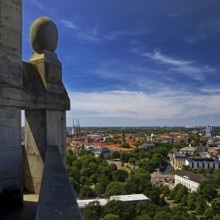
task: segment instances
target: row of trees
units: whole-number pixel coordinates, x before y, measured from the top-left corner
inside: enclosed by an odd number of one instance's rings
[[[102,157],[96,158],[91,151],[83,151],[79,157],[75,156],[72,151],[67,151],[67,171],[69,175],[71,181],[74,187],[80,198],[84,198],[96,196],[106,196],[106,197],[117,194],[134,193],[143,193],[144,189],[147,185],[151,185],[150,180],[150,172],[153,172],[156,168],[165,169],[167,163],[166,160],[166,156],[170,148],[170,145],[158,146],[150,151],[146,151],[142,149],[138,149],[127,152],[113,152],[110,154],[110,158],[114,159],[119,157],[122,163],[128,163],[139,168],[129,174],[126,170],[118,169],[115,164],[108,164]]]
[[[95,201],[90,203],[85,207],[83,211],[83,215],[86,220],[143,220],[197,220],[196,216],[190,215],[187,210],[182,207],[177,207],[171,208],[168,206],[160,206],[148,200],[146,201],[141,201],[134,205],[128,204],[121,201],[117,201],[111,200],[103,207],[100,206],[99,202]]]
[[[113,160],[118,159],[124,164],[125,163],[130,163],[130,164],[135,166],[136,164],[139,168],[143,168],[145,171],[152,172],[158,168],[162,171],[164,171],[167,165],[167,156],[168,152],[172,149],[172,146],[168,144],[156,144],[156,148],[146,151],[143,149],[135,149],[128,152],[120,152],[114,151],[116,152],[111,152],[109,156],[109,159]]]
[[[212,219],[215,217],[217,218],[220,214],[220,209],[216,212],[217,208],[215,207],[220,207],[220,200],[218,194],[218,192],[215,187],[216,185],[210,180],[202,182],[201,182],[199,187],[197,191],[190,193],[189,193],[187,189],[184,185],[180,184],[177,184],[173,190],[171,190],[166,186],[162,186],[157,190],[161,191],[159,192],[169,199],[172,199],[176,205],[177,206],[182,208],[198,217],[206,219]]]
[[[100,158],[96,158],[90,151],[84,151],[80,157],[76,157],[71,151],[67,151],[67,171],[69,175],[71,181],[74,187],[80,198],[85,198],[97,196],[100,197],[109,197],[113,195],[118,195],[136,193],[145,193],[147,196],[152,197],[155,202],[160,203],[160,196],[158,192],[153,189],[150,180],[150,174],[144,168],[139,168],[129,173],[125,170],[116,168],[118,167],[114,164],[109,164],[104,160]]]
[[[155,220],[170,220],[190,220],[199,219],[212,220],[212,219],[216,220],[220,219],[220,200],[217,196],[217,192],[214,188],[210,186],[211,182],[203,182],[199,188],[198,192],[189,193],[186,187],[180,184],[177,185],[173,190],[169,190],[167,187],[153,188],[153,190],[165,194],[174,200],[175,204],[172,208],[166,205],[165,203],[161,204],[157,204],[156,200],[152,196],[150,201],[141,201],[134,205],[132,205],[119,201],[109,201],[106,206],[102,207],[100,205],[97,201],[91,203],[87,205],[83,211],[83,214],[86,220],[113,220],[123,219],[148,220],[148,219]]]

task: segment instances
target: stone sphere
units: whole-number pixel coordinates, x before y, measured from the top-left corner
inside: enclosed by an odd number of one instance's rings
[[[54,22],[52,21],[47,17],[39,17],[32,23],[30,31],[30,39],[32,46],[33,49],[38,53],[42,54],[44,50],[47,50],[53,52],[56,50],[58,41],[58,31],[56,26]]]

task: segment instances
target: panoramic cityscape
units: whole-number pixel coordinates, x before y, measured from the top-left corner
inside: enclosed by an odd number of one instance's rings
[[[46,0],[0,0],[0,175],[0,220],[51,220],[197,220],[220,220],[220,74],[219,56],[220,46],[220,16],[219,12],[220,2],[216,0],[185,0],[130,0],[126,1],[76,0],[70,1]]]
[[[66,144],[67,154],[67,169],[70,179],[78,195],[77,202],[85,219],[161,219],[219,219],[219,207],[220,201],[219,196],[220,184],[220,127],[215,127],[211,126],[191,128],[187,127],[126,127],[122,128],[114,127],[85,128],[80,126],[78,119],[77,123],[67,129],[67,140]]]

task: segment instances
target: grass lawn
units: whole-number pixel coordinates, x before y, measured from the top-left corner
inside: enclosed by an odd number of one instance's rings
[[[127,171],[129,174],[131,170],[131,169],[124,165],[123,167],[122,164],[120,161],[114,161],[108,160],[107,162],[110,164],[115,164],[119,170],[120,169]],[[131,166],[130,164],[129,166]]]

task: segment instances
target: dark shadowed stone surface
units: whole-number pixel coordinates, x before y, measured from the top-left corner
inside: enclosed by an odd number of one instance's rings
[[[37,209],[36,220],[77,220],[81,220],[82,218],[76,199],[76,196],[71,186],[64,166],[57,147],[55,146],[49,146],[46,155],[44,172],[43,177],[39,199],[39,203]]]
[[[36,213],[38,196],[36,195],[32,195],[26,194],[24,195],[24,199],[23,206],[20,208],[15,208],[11,207],[7,209],[1,210],[0,211],[0,220],[34,220],[35,218]]]
[[[33,48],[36,52],[41,54],[42,53],[46,50],[53,52],[56,50],[58,41],[58,31],[56,26],[55,23],[48,18],[46,17],[42,17],[38,18],[32,23],[30,31],[30,40]]]

